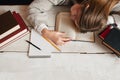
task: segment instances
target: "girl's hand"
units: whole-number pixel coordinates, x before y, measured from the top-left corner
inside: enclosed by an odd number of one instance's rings
[[[66,34],[61,32],[53,31],[54,30],[43,29],[42,31],[42,35],[48,38],[56,44],[59,45],[63,45],[67,42],[71,40],[71,38],[67,37],[66,38]]]

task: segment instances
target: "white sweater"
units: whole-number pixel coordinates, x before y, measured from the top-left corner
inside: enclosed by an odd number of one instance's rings
[[[27,18],[28,20],[35,29],[37,31],[40,33],[41,33],[41,32],[44,28],[48,28],[46,24],[47,16],[48,15],[50,14],[47,14],[48,10],[49,10],[55,5],[68,5],[70,1],[73,1],[71,2],[76,3],[76,1],[75,0],[35,0],[29,5],[29,9],[28,7],[29,14]],[[118,25],[120,26],[119,23],[120,25],[120,16],[117,15],[113,15]],[[114,22],[114,20],[112,16],[110,16],[109,15],[107,24],[115,23]],[[113,9],[115,11],[120,10],[120,1],[118,4],[117,3]]]
[[[28,18],[28,20],[35,29],[36,30],[39,32],[41,32],[44,28],[48,28],[46,24],[47,22],[45,21],[49,18],[48,17],[47,15],[49,15],[48,12],[54,5],[66,5],[72,0],[34,0],[29,6],[28,11],[29,9],[29,14],[27,20]]]

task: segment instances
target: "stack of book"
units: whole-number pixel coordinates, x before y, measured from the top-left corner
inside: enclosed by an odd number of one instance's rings
[[[110,49],[115,53],[116,53],[116,55],[120,57],[120,29],[114,26],[108,25],[110,26],[107,26],[100,34],[99,32],[99,36],[103,41],[102,40],[103,45],[104,45]]]
[[[1,49],[10,44],[26,35],[28,33],[29,33],[28,27],[26,25],[24,21],[20,15],[21,14],[14,12],[16,11],[10,12],[12,11],[8,11],[0,15],[0,49]]]

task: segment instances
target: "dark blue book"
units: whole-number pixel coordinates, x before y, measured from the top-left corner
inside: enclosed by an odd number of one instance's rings
[[[116,54],[120,55],[120,29],[116,28],[112,28],[107,36],[104,38],[103,43],[105,45],[112,50],[114,51],[112,52],[118,53]]]

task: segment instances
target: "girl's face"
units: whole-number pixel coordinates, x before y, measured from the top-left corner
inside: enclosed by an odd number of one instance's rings
[[[78,27],[79,27],[78,23],[80,19],[82,9],[82,5],[80,4],[74,4],[71,8],[71,18],[74,22],[77,28]]]

